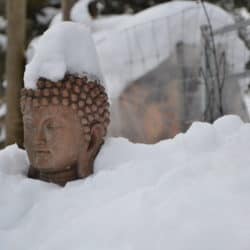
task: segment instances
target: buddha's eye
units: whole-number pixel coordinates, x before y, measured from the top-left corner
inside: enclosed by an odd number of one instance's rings
[[[48,123],[46,126],[47,129],[54,129],[55,127],[56,126],[52,123]]]
[[[50,130],[51,130],[55,129],[60,128],[60,124],[57,124],[57,123],[53,121],[49,121],[46,125],[46,128]]]

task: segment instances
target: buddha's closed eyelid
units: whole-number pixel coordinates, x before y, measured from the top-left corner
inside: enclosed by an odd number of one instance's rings
[[[48,119],[45,123],[45,126],[50,129],[62,128],[63,127],[62,124],[57,121],[49,119],[49,121]]]

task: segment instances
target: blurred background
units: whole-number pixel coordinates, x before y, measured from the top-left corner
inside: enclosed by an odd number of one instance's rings
[[[211,122],[226,114],[237,114],[245,121],[249,120],[250,101],[249,96],[249,88],[250,8],[250,1],[244,0],[231,0],[209,1],[212,5],[199,1],[128,0],[7,0],[0,0],[0,147],[17,142],[22,147],[22,122],[19,105],[19,92],[23,85],[23,74],[25,65],[32,59],[40,35],[52,25],[63,20],[69,20],[81,23],[91,29],[107,85],[111,103],[111,125],[109,129],[109,136],[123,136],[134,142],[149,143],[155,143],[163,139],[172,137],[181,132],[185,132],[193,121],[197,120]]]

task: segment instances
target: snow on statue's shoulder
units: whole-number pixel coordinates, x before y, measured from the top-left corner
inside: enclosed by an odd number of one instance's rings
[[[98,60],[96,49],[90,32],[88,28],[81,24],[70,22],[63,22],[55,25],[50,28],[43,34],[38,43],[34,56],[31,61],[26,67],[24,75],[25,88],[36,88],[36,83],[39,78],[42,77],[46,78],[52,81],[57,81],[63,78],[66,72],[68,73],[81,75],[82,74],[87,73],[95,76],[102,80],[102,76]]]

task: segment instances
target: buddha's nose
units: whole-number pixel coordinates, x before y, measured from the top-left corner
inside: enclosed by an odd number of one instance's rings
[[[46,143],[46,137],[45,132],[42,126],[41,128],[37,128],[36,131],[34,141],[35,141],[37,145],[44,144]]]

